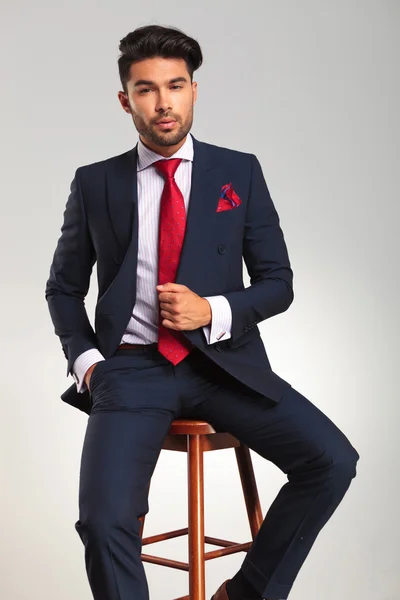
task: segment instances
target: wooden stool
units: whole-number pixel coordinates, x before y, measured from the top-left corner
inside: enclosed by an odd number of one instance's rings
[[[243,551],[247,552],[251,545],[252,541],[241,544],[213,537],[205,536],[204,529],[204,487],[203,452],[234,447],[253,541],[264,519],[263,518],[249,448],[227,432],[217,432],[207,421],[178,419],[172,422],[169,432],[165,438],[162,449],[171,450],[188,453],[188,527],[143,538],[145,515],[141,517],[141,534],[143,546],[188,534],[189,563],[141,553],[142,561],[182,570],[189,571],[189,595],[183,596],[174,600],[205,600],[205,561]],[[222,547],[223,549],[205,552],[204,543]]]

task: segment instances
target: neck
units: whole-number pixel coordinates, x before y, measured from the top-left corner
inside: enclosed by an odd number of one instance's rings
[[[141,136],[139,136],[141,141],[146,147],[155,152],[167,158],[173,155],[179,148],[183,146],[188,136],[185,136],[178,144],[167,146],[159,146],[150,142],[146,140]]]

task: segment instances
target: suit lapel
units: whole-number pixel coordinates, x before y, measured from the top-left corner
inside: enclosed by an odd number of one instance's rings
[[[137,143],[136,146],[127,152],[121,155],[114,161],[110,161],[110,165],[106,173],[106,199],[108,215],[113,233],[120,248],[120,254],[125,254],[135,232],[135,224],[137,224],[137,202],[138,198],[137,185]]]
[[[213,240],[213,234],[216,223],[216,213],[221,185],[222,174],[218,164],[213,158],[206,144],[200,142],[193,137],[194,153],[192,171],[191,188],[187,216],[185,236],[175,282],[189,286],[192,290],[196,292],[198,279],[204,271],[203,249]]]

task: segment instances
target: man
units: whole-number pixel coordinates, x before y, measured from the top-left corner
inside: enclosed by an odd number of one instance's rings
[[[227,431],[286,473],[289,479],[276,497],[238,573],[221,584],[212,600],[261,599],[277,600],[287,598],[296,577],[317,536],[342,499],[356,473],[359,454],[336,425],[311,402],[272,371],[257,324],[288,309],[293,300],[293,276],[279,220],[256,155],[201,142],[189,133],[198,91],[192,76],[203,60],[198,43],[177,29],[150,25],[128,34],[120,43],[119,73],[123,90],[117,94],[123,109],[130,115],[139,134],[137,146],[123,154],[76,169],[45,291],[50,313],[75,383],[60,398],[90,415],[83,447],[80,477],[78,533],[84,543],[87,575],[95,600],[148,599],[148,588],[141,556],[140,517],[148,512],[148,488],[163,442],[173,418],[207,419],[217,430]],[[93,265],[96,261],[99,291],[93,331],[84,306]],[[245,289],[242,278],[243,257],[252,283]]]

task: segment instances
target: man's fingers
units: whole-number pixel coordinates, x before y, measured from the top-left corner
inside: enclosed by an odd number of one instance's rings
[[[159,294],[159,301],[161,302],[172,303],[177,301],[178,299],[178,294],[170,292],[163,292]]]

